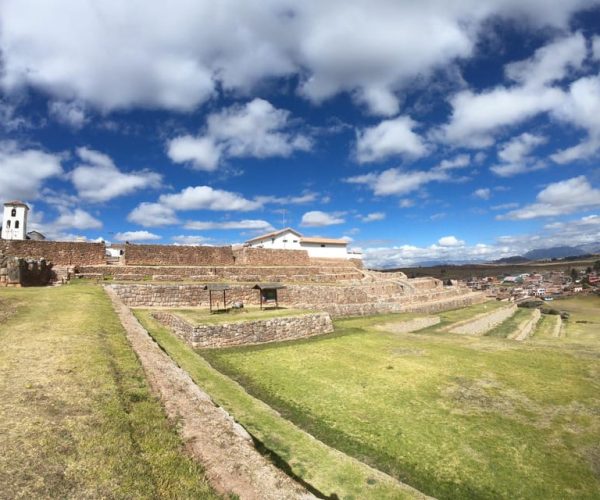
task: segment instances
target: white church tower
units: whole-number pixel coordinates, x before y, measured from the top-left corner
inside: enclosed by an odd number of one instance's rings
[[[25,240],[27,233],[27,219],[29,208],[26,204],[20,201],[11,201],[4,204],[3,222],[2,233],[2,238],[8,240]]]

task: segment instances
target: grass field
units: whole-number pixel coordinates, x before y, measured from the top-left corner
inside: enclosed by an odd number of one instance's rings
[[[441,314],[442,324],[411,334],[385,333],[375,326],[406,318],[402,315],[336,320],[336,334],[306,340],[242,348],[200,352],[211,364],[241,383],[252,394],[273,406],[283,415],[319,439],[402,480],[428,494],[444,498],[598,498],[600,486],[600,297],[556,303],[558,308],[572,311],[572,316],[565,328],[567,336],[556,339],[541,338],[522,343],[496,337],[477,337],[439,333],[437,329],[496,305],[492,303]]]
[[[0,289],[0,483],[0,498],[217,498],[205,481],[201,468],[183,453],[183,446],[174,427],[169,424],[159,403],[151,394],[142,369],[104,292],[100,287],[82,283],[55,288]]]

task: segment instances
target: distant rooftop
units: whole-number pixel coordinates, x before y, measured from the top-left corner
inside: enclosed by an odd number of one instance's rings
[[[28,205],[21,201],[17,200],[12,200],[14,201],[11,201],[4,203],[4,206],[22,206],[27,208],[28,209],[29,209]]]

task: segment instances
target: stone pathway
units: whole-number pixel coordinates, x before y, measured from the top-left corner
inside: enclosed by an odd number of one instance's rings
[[[258,452],[247,432],[224,411],[213,403],[208,395],[197,386],[185,371],[179,368],[157,345],[129,310],[109,287],[104,287],[127,333],[128,340],[139,357],[151,386],[161,399],[170,419],[180,424],[180,432],[188,450],[204,467],[209,481],[218,492],[225,494],[234,493],[242,500],[295,499],[310,499],[315,497]]]

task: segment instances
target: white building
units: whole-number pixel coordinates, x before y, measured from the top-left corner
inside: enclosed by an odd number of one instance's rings
[[[2,238],[8,240],[23,240],[27,239],[27,219],[29,208],[26,204],[20,201],[11,201],[4,204]]]
[[[275,249],[306,250],[310,257],[323,258],[335,258],[340,259],[361,258],[361,254],[354,252],[349,252],[347,246],[348,242],[343,239],[338,239],[311,237],[305,237],[297,231],[291,228],[286,228],[281,230],[265,234],[251,239],[245,242],[248,247]]]

